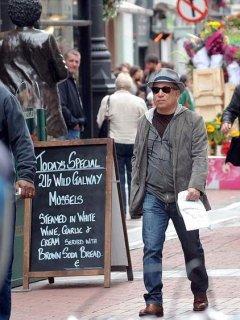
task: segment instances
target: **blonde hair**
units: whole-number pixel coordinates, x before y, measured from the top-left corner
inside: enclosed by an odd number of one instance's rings
[[[70,53],[71,54],[76,55],[80,57],[81,60],[81,56],[80,52],[75,49],[71,49],[67,51],[64,55],[65,60],[67,60]]]
[[[133,81],[129,74],[121,72],[117,77],[115,81],[116,89],[116,90],[120,90],[122,89],[130,91],[133,85]]]

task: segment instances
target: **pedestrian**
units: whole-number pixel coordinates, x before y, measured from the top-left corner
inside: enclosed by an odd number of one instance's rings
[[[133,86],[131,90],[131,93],[142,98],[145,98],[145,95],[142,83],[143,75],[143,70],[138,66],[132,66],[129,73],[133,81]]]
[[[81,137],[81,133],[84,131],[84,127],[86,123],[86,119],[84,113],[83,107],[79,91],[77,84],[77,79],[80,65],[81,61],[81,57],[80,52],[74,49],[70,49],[65,55],[65,59],[69,72],[68,78],[62,82],[58,85],[63,115],[65,120],[68,131],[67,138],[69,140],[77,139]]]
[[[12,230],[8,229],[12,223],[13,218],[11,204],[9,203],[10,191],[11,193],[10,186],[10,166],[9,164],[10,160],[10,156],[7,150],[4,145],[0,141],[0,267],[1,265],[0,272],[0,291],[2,287],[2,282],[6,275],[8,264],[9,266],[9,250],[11,239],[10,234]]]
[[[39,106],[39,100],[42,100],[42,104],[47,110],[46,124],[47,134],[52,137],[57,138],[66,135],[67,129],[62,115],[57,88],[57,82],[64,80],[67,76],[67,69],[62,55],[59,50],[54,36],[45,31],[36,29],[33,27],[40,18],[42,10],[42,6],[40,0],[8,0],[8,7],[9,16],[16,29],[0,33],[0,82],[8,88],[12,94],[17,95],[21,89],[22,86],[29,87],[34,91],[36,86],[33,84],[37,83],[40,90],[40,96],[34,100],[35,104],[29,104],[29,108],[37,109]],[[34,93],[36,97],[39,95],[38,91]]]
[[[195,103],[193,95],[191,90],[192,84],[192,82],[187,75],[183,75],[180,77],[180,81],[184,83],[185,87],[185,89],[181,94],[179,98],[179,104],[180,104],[188,108],[189,110],[194,111],[195,111]]]
[[[233,123],[237,117],[240,117],[240,85],[237,85],[234,90],[232,98],[229,104],[225,110],[223,112],[222,118],[222,122],[221,131],[225,134],[227,134],[230,130],[232,126]]]
[[[116,91],[114,94],[105,96],[102,100],[97,117],[97,122],[100,129],[106,114],[107,104],[109,108],[108,114],[110,119],[110,132],[109,136],[114,139],[115,143],[120,179],[121,192],[123,200],[125,215],[127,202],[126,200],[125,181],[125,174],[127,174],[128,195],[130,195],[131,179],[131,175],[132,169],[131,160],[133,153],[133,148],[137,130],[137,126],[138,120],[147,110],[144,100],[130,93],[132,86],[132,80],[129,74],[125,73],[120,73],[116,79],[115,83],[116,85]]]
[[[206,208],[210,210],[205,191],[205,186],[207,175],[207,137],[204,122],[201,116],[178,104],[179,95],[184,89],[184,85],[175,71],[163,68],[148,85],[153,91],[155,108],[151,109],[140,119],[134,148],[130,205],[130,215],[143,215],[143,228],[142,232],[144,245],[143,267],[144,273],[144,281],[147,292],[144,296],[147,307],[140,311],[139,316],[154,315],[159,317],[163,316],[162,295],[162,253],[166,230],[170,219],[172,220],[183,249],[188,279],[191,281],[191,289],[194,296],[194,303],[193,307],[195,311],[202,311],[207,308],[208,302],[206,293],[208,286],[208,278],[205,266],[203,249],[200,242],[198,230],[187,231],[184,222],[177,205],[177,199],[178,193],[184,190],[188,190],[187,200],[191,201],[202,200]]]
[[[116,77],[121,73],[129,73],[131,68],[131,65],[128,63],[121,63],[120,65],[115,68],[114,73],[115,77]]]
[[[150,54],[146,57],[145,62],[145,67],[144,71],[145,77],[144,81],[147,85],[148,82],[153,80],[155,76],[158,72],[159,68],[159,62],[160,64],[158,57],[154,54]]]
[[[0,85],[0,140],[8,149],[10,153],[12,153],[14,160],[11,165],[11,181],[13,188],[15,183],[15,187],[12,191],[12,201],[14,202],[15,191],[20,192],[22,198],[34,198],[35,190],[33,182],[36,169],[36,157],[35,159],[33,144],[22,112],[21,107],[16,99],[4,86]],[[0,320],[7,320],[10,318],[11,306],[11,280],[12,270],[13,250],[13,246],[15,223],[15,218],[14,218],[11,227],[12,238],[11,243],[11,258],[9,263],[7,275],[4,280],[2,288],[0,292]],[[16,167],[17,177],[16,184],[14,181],[15,180],[14,167]],[[14,204],[14,216],[16,208]]]

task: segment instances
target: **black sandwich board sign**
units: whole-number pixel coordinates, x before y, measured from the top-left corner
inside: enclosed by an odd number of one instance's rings
[[[51,279],[58,276],[99,275],[104,275],[104,286],[109,288],[110,284],[111,271],[127,271],[128,280],[133,280],[133,276],[126,227],[120,192],[120,186],[114,144],[112,139],[87,139],[85,140],[40,142],[35,143],[35,150],[37,161],[37,172],[35,181],[36,195],[33,200],[25,199],[24,228],[24,262],[23,289],[29,289],[29,278],[47,278]]]

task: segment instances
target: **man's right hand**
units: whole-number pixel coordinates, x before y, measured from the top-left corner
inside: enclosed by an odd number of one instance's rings
[[[221,127],[221,131],[225,134],[227,134],[231,128],[233,126],[229,123],[225,123],[227,122],[223,123]]]
[[[21,193],[20,195],[22,199],[29,198],[33,198],[35,195],[35,189],[34,184],[25,180],[17,180],[15,187],[17,192],[20,188],[21,189]]]

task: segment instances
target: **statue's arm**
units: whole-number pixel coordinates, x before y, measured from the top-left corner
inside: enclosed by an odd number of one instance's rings
[[[57,44],[55,39],[53,35],[50,35],[49,38],[49,44],[51,59],[51,70],[53,73],[54,81],[57,83],[67,78],[68,74],[68,72],[63,56],[60,51]]]

